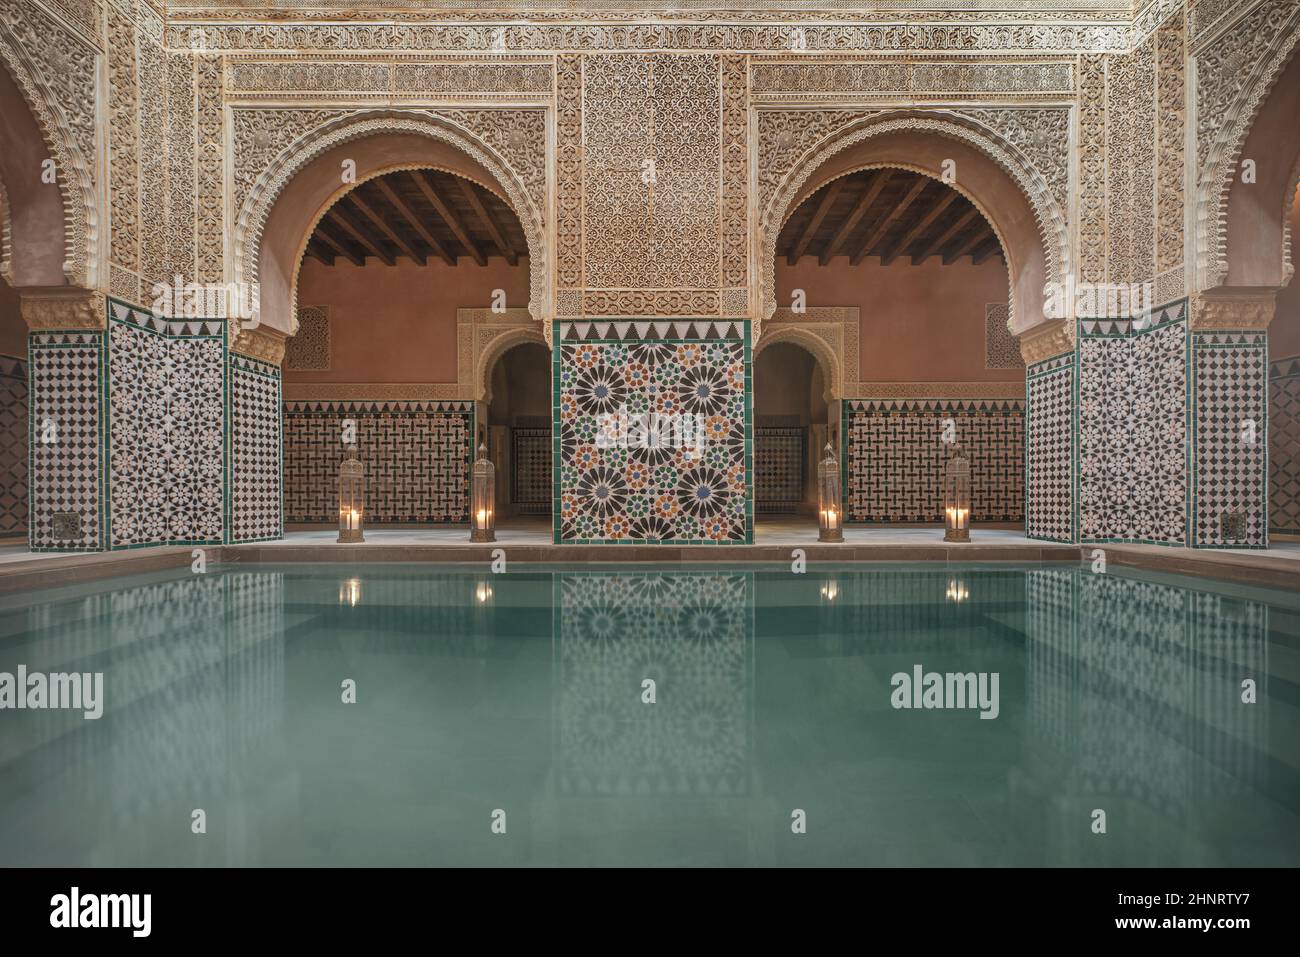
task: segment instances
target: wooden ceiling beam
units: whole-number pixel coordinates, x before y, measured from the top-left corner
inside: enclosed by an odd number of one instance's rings
[[[911,265],[919,265],[948,243],[978,215],[978,210],[972,206],[960,216],[940,235],[926,244],[919,252],[911,257]]]
[[[420,265],[424,265],[428,258],[418,251],[388,224],[381,214],[354,190],[347,198],[364,214],[366,218],[410,259]]]
[[[942,260],[944,265],[950,265],[974,250],[988,240],[992,234],[987,222],[981,222],[980,226],[976,229],[963,241],[959,243],[951,253],[945,253]]]
[[[511,266],[517,265],[519,256],[513,245],[504,235],[479,196],[473,184],[465,178],[457,177],[461,191],[475,215],[488,233],[498,250]]]
[[[831,208],[834,202],[845,183],[845,178],[841,176],[824,189],[821,199],[814,214],[805,226],[800,236],[787,253],[787,264],[793,267],[804,254],[809,244]]]
[[[819,257],[819,265],[826,266],[887,184],[892,176],[892,169],[879,169],[867,187],[856,202],[852,210],[840,226]]]
[[[912,186],[887,216],[883,218],[871,232],[850,259],[850,264],[856,266],[864,259],[889,229],[916,199],[931,180],[919,175]]]
[[[327,215],[331,222],[340,228],[372,254],[389,266],[395,266],[395,258],[389,254],[360,230],[356,228],[340,210],[348,201],[348,197],[344,197],[329,210]]]
[[[952,203],[960,195],[954,190],[948,189],[933,205],[907,232],[890,251],[881,257],[881,264],[888,266],[912,244]]]
[[[389,203],[404,219],[429,247],[432,251],[450,265],[455,265],[456,261],[432,234],[416,214],[386,181],[386,177],[379,177],[373,181]]]
[[[486,265],[486,258],[469,236],[458,216],[440,197],[434,184],[423,170],[410,171],[410,175],[434,209],[447,225],[458,241],[481,267]]]
[[[337,254],[342,255],[358,266],[365,266],[365,261],[327,232],[322,221],[317,227],[313,237],[320,240]]]
[[[327,255],[321,251],[319,244],[313,241],[309,241],[306,252],[306,255],[310,256],[325,265],[330,266],[334,266],[334,255]]]
[[[972,264],[979,265],[996,255],[1000,255],[1002,252],[1001,242],[993,235],[992,242],[988,243],[982,248],[978,248],[972,251]]]

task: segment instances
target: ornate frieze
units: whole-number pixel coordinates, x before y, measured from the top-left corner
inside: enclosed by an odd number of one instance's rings
[[[282,98],[323,97],[364,99],[437,96],[449,98],[480,97],[484,95],[539,96],[552,93],[553,72],[550,58],[495,60],[457,56],[436,57],[412,55],[367,54],[342,59],[329,53],[273,57],[240,55],[227,57],[226,74],[229,95],[234,99],[272,94]]]
[[[136,43],[134,22],[111,3],[108,8],[109,110],[109,187],[112,262],[128,270],[138,269],[139,102],[136,72]],[[138,291],[132,291],[127,300],[138,301]]]
[[[224,207],[225,171],[222,71],[220,57],[198,54],[195,58],[195,74],[197,101],[196,112],[196,263],[199,282],[220,283],[224,277],[225,212]]]
[[[168,27],[169,45],[218,51],[299,50],[474,52],[513,51],[737,51],[776,52],[803,49],[815,51],[931,52],[936,51],[1041,52],[1116,51],[1128,48],[1132,34],[1132,23],[1093,24],[1060,22],[1059,16],[997,23],[986,13],[963,18],[964,22],[908,23],[890,15],[889,21],[872,24],[807,22],[771,24],[658,22],[618,24],[518,22],[502,24],[446,23],[202,23],[172,22]]]
[[[1107,58],[1106,86],[1107,146],[1111,160],[1107,165],[1108,214],[1107,277],[1110,282],[1134,282],[1146,280],[1154,274],[1154,205],[1155,71],[1154,39],[1149,39],[1132,52]]]
[[[93,290],[73,289],[55,291],[25,292],[21,294],[20,309],[23,318],[30,330],[56,330],[103,329],[106,322],[103,295]]]
[[[1078,211],[1078,250],[1079,274],[1082,281],[1092,283],[1104,282],[1106,278],[1106,162],[1107,138],[1106,115],[1106,74],[1105,57],[1097,54],[1080,57],[1079,105],[1078,110],[1078,142],[1079,160],[1077,193]]]
[[[1275,294],[1271,290],[1258,292],[1250,291],[1229,292],[1225,294],[1196,296],[1191,299],[1191,326],[1194,331],[1219,330],[1249,330],[1266,329],[1274,317],[1276,305]]]
[[[978,97],[990,94],[1009,94],[1017,97],[1050,95],[1068,96],[1074,93],[1074,63],[1068,60],[1046,61],[1018,60],[991,62],[976,58],[927,62],[905,61],[895,57],[861,57],[834,60],[755,58],[752,67],[752,91],[756,102],[791,98],[844,97],[852,94],[871,95],[908,94],[920,97]]]
[[[230,346],[232,352],[279,366],[284,357],[286,346],[286,338],[280,332],[264,327],[240,329]]]
[[[1181,10],[1158,29],[1156,36],[1157,81],[1156,140],[1156,271],[1172,270],[1184,262],[1185,166],[1185,66],[1186,60],[1184,18]]]
[[[1020,336],[1020,350],[1026,366],[1030,366],[1052,357],[1074,351],[1076,342],[1076,322],[1072,319],[1059,319],[1046,322]]]

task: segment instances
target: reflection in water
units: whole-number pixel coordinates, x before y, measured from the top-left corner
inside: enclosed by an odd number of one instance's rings
[[[0,712],[0,864],[588,863],[683,862],[1118,864],[1297,863],[1300,839],[1295,685],[1270,669],[1269,642],[1295,647],[1295,610],[1210,590],[1066,567],[934,569],[862,566],[840,571],[530,571],[499,575],[450,569],[232,570],[0,599],[0,671],[104,671],[105,715],[99,722],[58,711]],[[1001,714],[992,722],[949,713],[909,714],[889,708],[889,675],[919,663],[929,670],[1000,672]],[[475,837],[485,809],[504,806],[529,840],[495,844],[491,859]],[[212,832],[201,846],[183,841],[192,807],[206,808]],[[790,808],[807,808],[816,828],[789,845]],[[1091,809],[1106,809],[1113,839],[1100,844],[1087,829]],[[356,678],[359,704],[340,705],[339,681]],[[1257,681],[1260,704],[1242,705],[1241,681]]]
[[[752,576],[746,573],[563,573],[555,576],[556,634],[556,776],[561,791],[588,794],[738,794],[747,791],[751,736],[749,680],[753,653]],[[647,680],[654,682],[655,703],[647,703]]]

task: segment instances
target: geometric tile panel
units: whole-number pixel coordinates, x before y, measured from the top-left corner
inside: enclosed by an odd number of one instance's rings
[[[1062,542],[1073,542],[1073,407],[1074,357],[1072,353],[1038,363],[1027,370],[1026,387],[1026,470],[1027,474],[1026,535],[1031,538]]]
[[[856,523],[936,523],[941,521],[942,474],[953,447],[943,442],[946,419],[952,419],[958,443],[970,461],[972,522],[1020,522],[1024,520],[1024,404],[1023,400],[923,399],[858,400],[845,400],[845,520]]]
[[[104,334],[97,331],[29,332],[30,378],[30,418],[29,422],[31,525],[28,540],[33,551],[85,551],[102,549],[102,440]]]
[[[1268,349],[1266,332],[1215,332],[1193,334],[1194,469],[1193,546],[1266,548],[1268,543],[1267,405]]]
[[[554,329],[555,498],[553,536],[555,543],[619,543],[727,544],[752,542],[751,348],[747,321],[557,322]],[[627,422],[627,440],[601,442],[602,436],[618,437]],[[692,437],[697,423],[703,428],[703,442]]]
[[[552,431],[549,426],[544,428],[515,427],[511,429],[514,470],[511,501],[517,513],[549,515],[552,505],[552,458],[553,452]]]
[[[27,360],[0,354],[0,538],[26,537],[28,522],[28,393]]]
[[[219,320],[168,320],[109,299],[108,346],[108,404],[109,548],[121,548],[163,544],[218,544],[223,540],[225,474],[225,323]]]
[[[277,366],[232,352],[230,360],[231,423],[230,542],[244,542],[274,539],[282,537],[281,398],[281,375]]]
[[[1273,532],[1300,535],[1300,356],[1292,356],[1272,363],[1270,370],[1269,441],[1270,483],[1270,527]]]
[[[755,508],[756,512],[781,513],[795,512],[803,500],[804,442],[804,429],[800,427],[756,427],[754,453]]]
[[[472,402],[461,401],[292,401],[284,403],[284,521],[290,523],[332,523],[337,521],[338,466],[344,454],[341,438],[344,419],[355,420],[358,456],[366,468],[366,524],[405,523],[459,523],[468,522],[468,485],[474,427]]]
[[[1140,329],[1130,319],[1079,320],[1079,456],[1077,504],[1081,542],[1129,541],[1156,544],[1185,544],[1187,537],[1188,469],[1187,427],[1188,339],[1185,300],[1157,311]]]
[[[560,571],[554,577],[554,784],[560,794],[589,797],[642,795],[656,799],[747,795],[751,790],[753,630],[753,573],[671,571],[634,575]],[[625,694],[623,688],[638,689],[646,676],[655,679],[660,689],[672,688],[676,707],[646,706],[638,693]]]

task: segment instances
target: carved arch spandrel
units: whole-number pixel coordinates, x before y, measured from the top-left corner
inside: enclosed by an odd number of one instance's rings
[[[1007,257],[1014,330],[1018,334],[1041,323],[1047,282],[1062,282],[1073,266],[1068,221],[1046,178],[1021,150],[984,124],[956,112],[941,110],[887,112],[860,116],[817,140],[781,179],[766,207],[760,211],[759,274],[760,316],[770,317],[776,308],[775,291],[776,242],[782,226],[801,201],[832,179],[866,168],[898,167],[942,180],[963,194],[987,218]],[[956,181],[943,180],[939,158],[948,155],[957,161]],[[935,153],[936,163],[926,161],[927,153]],[[963,167],[976,175],[963,178]]]
[[[1230,282],[1229,214],[1232,189],[1248,138],[1275,88],[1300,48],[1300,7],[1291,0],[1269,0],[1229,27],[1210,44],[1195,52],[1197,120],[1197,178],[1195,191],[1196,285],[1201,292]],[[1241,82],[1243,64],[1248,71],[1246,83]],[[1277,264],[1285,273],[1289,265],[1285,261]]]
[[[104,220],[95,174],[101,138],[96,118],[100,53],[89,42],[38,7],[15,0],[0,0],[0,59],[12,78],[38,127],[49,157],[54,160],[62,208],[62,252],[59,265],[63,283],[93,289],[103,273],[100,223]],[[48,286],[57,284],[42,275],[37,284]],[[27,281],[15,272],[15,282]],[[11,185],[11,204],[17,202]],[[13,238],[23,243],[24,238],[17,234]]]
[[[858,308],[823,307],[816,312],[827,314],[823,317],[805,316],[813,321],[800,321],[803,317],[792,316],[789,309],[778,309],[772,320],[765,324],[754,350],[755,357],[769,346],[778,343],[789,343],[798,345],[813,356],[822,372],[824,383],[823,398],[830,404],[846,397],[845,368],[853,362],[851,381],[857,380],[857,342]]]
[[[233,220],[235,224],[231,273],[235,281],[261,283],[262,321],[289,325],[297,290],[288,284],[289,276],[268,276],[267,230],[278,210],[277,203],[300,173],[339,147],[376,137],[419,138],[436,145],[458,162],[439,161],[436,157],[422,158],[417,151],[393,163],[371,162],[368,168],[358,164],[357,181],[372,177],[376,171],[419,166],[441,168],[479,183],[502,197],[519,217],[528,247],[530,279],[529,313],[541,321],[549,312],[549,276],[545,218],[525,186],[524,179],[502,156],[474,132],[435,112],[377,110],[328,115],[277,153],[256,176]],[[296,217],[304,223],[318,221],[324,210],[343,190],[331,189],[328,197],[315,198],[311,215]],[[294,245],[297,257],[289,271],[295,276],[309,231],[295,228]],[[267,278],[286,288],[272,290],[268,303]],[[289,241],[278,235],[274,240],[281,245]]]

